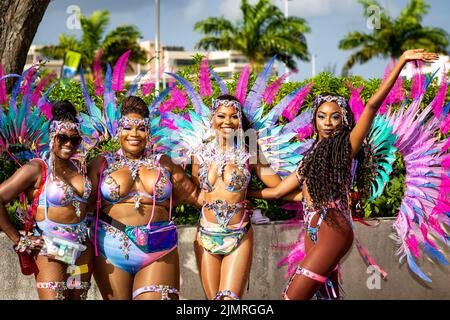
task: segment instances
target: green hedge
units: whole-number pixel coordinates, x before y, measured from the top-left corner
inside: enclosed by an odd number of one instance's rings
[[[335,92],[347,98],[351,97],[350,92],[343,80],[347,80],[355,87],[364,86],[361,96],[365,104],[381,84],[381,79],[372,79],[366,80],[357,76],[352,76],[348,78],[337,77],[330,73],[321,73],[315,77],[301,82],[290,82],[282,85],[274,101],[273,105],[277,104],[281,98],[296,88],[312,82],[313,86],[302,107],[300,112],[311,107],[316,95],[325,92]],[[398,211],[405,189],[404,180],[405,171],[402,157],[398,155],[390,181],[387,185],[382,196],[373,201],[364,203],[364,214],[373,216],[384,217],[394,216]],[[49,96],[52,100],[68,100],[75,104],[78,111],[86,111],[85,105],[80,83],[73,80],[64,80],[55,85]],[[287,212],[279,207],[285,202],[253,199],[255,207],[260,208],[264,214],[272,220],[283,220],[291,218],[296,214],[292,212]],[[195,224],[198,218],[198,210],[190,206],[180,205],[175,208],[175,222],[182,224]],[[4,153],[0,159],[0,182],[10,176],[17,167]],[[193,83],[197,83],[198,68],[201,56],[195,57],[197,64],[184,69],[179,73]],[[424,97],[422,108],[429,104],[436,94],[438,88],[435,79],[433,84],[429,87]],[[94,96],[92,81],[88,79],[87,84],[89,92],[98,107],[102,107],[102,97]],[[117,142],[109,142],[100,147],[104,150],[114,150],[117,146]],[[263,186],[262,182],[254,176],[251,181],[251,188],[259,188]],[[235,91],[238,75],[228,85],[231,92]],[[217,84],[212,80],[214,96],[219,95],[220,91]],[[411,87],[411,81],[405,80],[404,85],[408,94]],[[149,104],[153,101],[154,95],[149,95],[143,99]],[[255,80],[255,75],[251,73],[248,91]],[[447,93],[446,102],[450,101],[450,89]],[[264,105],[266,113],[273,107]],[[210,98],[205,98],[204,102],[210,105]],[[125,95],[125,91],[118,96],[119,100]],[[8,211],[13,212],[15,207],[11,207]],[[190,173],[189,166],[186,172]],[[276,80],[274,76],[270,81]],[[394,108],[399,108],[398,104]],[[188,109],[193,107],[188,105]],[[94,151],[92,157],[96,155]]]

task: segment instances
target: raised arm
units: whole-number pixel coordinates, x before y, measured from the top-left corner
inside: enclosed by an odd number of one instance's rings
[[[6,204],[17,198],[19,194],[30,189],[37,189],[37,186],[41,179],[41,169],[40,164],[36,161],[31,161],[20,168],[9,178],[0,185],[0,229],[4,231],[7,236],[16,244],[19,242],[20,234],[9,219],[6,208]]]
[[[381,85],[374,95],[371,97],[363,111],[358,121],[350,134],[350,141],[352,149],[352,158],[356,155],[361,147],[364,140],[369,132],[377,112],[383,102],[389,93],[395,83],[403,68],[408,61],[419,60],[429,63],[439,59],[436,53],[427,53],[422,49],[406,50],[401,56],[386,80]]]

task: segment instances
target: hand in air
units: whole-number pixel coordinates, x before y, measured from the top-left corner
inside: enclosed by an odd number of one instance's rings
[[[425,52],[424,49],[414,49],[412,50],[408,50],[403,53],[401,58],[406,62],[415,60],[419,60],[423,62],[430,63],[431,63],[439,59],[438,54],[434,53]]]

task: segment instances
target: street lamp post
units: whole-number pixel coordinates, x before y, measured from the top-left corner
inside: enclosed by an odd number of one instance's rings
[[[159,84],[160,80],[159,76],[160,70],[159,71],[160,61],[160,0],[155,0],[156,19],[156,26],[155,47],[155,52],[156,56],[155,63],[155,89],[157,95],[159,92]]]
[[[293,1],[291,0],[284,0],[284,10],[285,18],[288,18],[289,17],[288,10],[288,1]],[[289,69],[287,65],[285,65],[285,73],[288,73],[289,71]],[[286,82],[289,82],[289,77],[287,77],[286,80]]]

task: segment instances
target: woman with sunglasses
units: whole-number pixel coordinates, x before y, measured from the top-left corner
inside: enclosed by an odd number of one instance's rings
[[[88,171],[94,185],[98,185],[97,219],[92,239],[96,246],[95,269],[94,276],[104,299],[127,300],[178,299],[179,281],[179,260],[177,248],[177,231],[171,215],[173,206],[178,203],[198,204],[198,190],[185,174],[183,169],[172,162],[170,158],[153,150],[148,106],[140,97],[130,96],[122,100],[121,117],[118,122],[118,136],[121,147],[117,152],[110,154],[102,154],[90,163]]]
[[[85,299],[90,286],[92,251],[92,247],[87,239],[88,228],[86,221],[86,205],[91,193],[91,181],[85,174],[81,164],[72,159],[77,152],[82,140],[80,127],[74,106],[68,101],[54,103],[52,110],[52,118],[49,124],[49,151],[43,154],[42,158],[33,159],[21,167],[8,179],[0,185],[0,227],[15,244],[15,250],[19,253],[27,252],[33,255],[38,270],[35,274],[39,298],[48,300],[77,299]],[[18,197],[23,192],[37,206],[33,236],[21,235],[8,218],[5,205]]]

